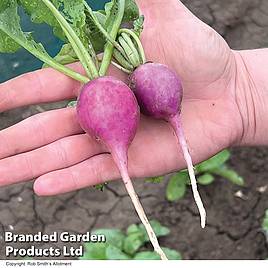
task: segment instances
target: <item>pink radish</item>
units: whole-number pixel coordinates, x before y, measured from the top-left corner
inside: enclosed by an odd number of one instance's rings
[[[133,73],[130,78],[130,86],[136,96],[142,112],[146,115],[151,116],[157,119],[163,119],[167,121],[172,125],[180,144],[187,165],[193,192],[194,198],[199,210],[201,218],[201,225],[204,229],[206,221],[206,213],[202,201],[198,192],[194,170],[191,157],[189,153],[182,126],[180,114],[181,110],[181,105],[183,94],[183,90],[181,81],[177,74],[164,65],[155,63],[147,63],[138,67]]]
[[[128,86],[122,82],[112,77],[106,76],[95,79],[83,86],[78,99],[77,108],[78,119],[81,126],[89,135],[96,137],[96,139],[105,144],[111,153],[114,160],[119,170],[127,190],[138,214],[147,231],[149,237],[156,252],[160,255],[162,259],[167,259],[164,253],[160,247],[156,236],[146,216],[142,206],[134,189],[128,173],[127,164],[128,166],[127,154],[128,148],[135,136],[140,117],[140,113],[136,98]]]

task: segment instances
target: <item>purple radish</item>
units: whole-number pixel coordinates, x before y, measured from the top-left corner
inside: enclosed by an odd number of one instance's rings
[[[181,81],[177,74],[164,65],[155,63],[147,63],[138,67],[133,73],[130,78],[130,86],[136,96],[142,112],[146,115],[159,119],[163,119],[169,122],[172,126],[179,141],[187,165],[195,201],[199,210],[201,218],[201,225],[204,229],[206,221],[206,213],[202,201],[198,192],[194,170],[191,157],[189,153],[182,126],[180,114],[181,110],[181,105],[183,94],[183,90]]]
[[[138,104],[134,94],[128,86],[122,82],[112,77],[106,76],[95,79],[84,85],[81,91],[78,99],[77,108],[78,119],[81,126],[87,133],[106,145],[112,156],[119,170],[129,195],[140,218],[145,227],[156,252],[160,255],[162,259],[167,259],[164,253],[160,247],[156,236],[146,216],[142,206],[135,191],[128,173],[127,164],[128,166],[127,153],[128,149],[136,133],[140,117],[140,113]]]

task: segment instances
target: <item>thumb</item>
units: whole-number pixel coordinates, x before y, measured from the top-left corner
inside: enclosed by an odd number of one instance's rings
[[[225,68],[230,54],[230,50],[224,39],[210,27],[200,20],[193,14],[178,0],[136,0],[137,3],[145,17],[145,25],[143,33],[141,37],[146,54],[147,60],[163,63],[175,70],[181,76],[184,81],[196,82],[205,81],[216,81]]]
[[[181,1],[177,0],[169,0],[165,1],[161,0],[136,0],[136,2],[141,12],[145,17],[146,19],[145,21],[146,27],[150,26],[154,26],[157,21],[173,21],[175,20],[194,16],[185,6]]]

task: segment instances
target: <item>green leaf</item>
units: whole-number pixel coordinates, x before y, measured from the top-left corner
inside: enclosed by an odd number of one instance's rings
[[[132,255],[137,252],[140,247],[143,246],[146,241],[146,240],[145,236],[143,232],[135,232],[137,233],[133,233],[127,236],[124,242],[124,252],[126,252],[128,254]]]
[[[150,223],[154,231],[156,236],[159,237],[165,236],[169,234],[170,232],[169,228],[165,227],[166,226],[161,225],[161,223],[155,220],[151,220],[153,221],[150,221]],[[141,223],[139,226],[139,227],[144,234],[145,236],[145,242],[150,241],[145,228]]]
[[[160,256],[156,253],[151,251],[143,251],[145,252],[141,252],[137,253],[134,257],[134,260],[160,260]],[[182,258],[181,254],[178,252],[174,250],[172,250],[168,248],[162,247],[163,250],[169,260],[181,260]]]
[[[67,107],[75,108],[77,105],[77,101],[72,101],[68,103]]]
[[[111,31],[114,26],[115,22],[117,18],[118,12],[118,4],[117,0],[113,0],[105,4],[105,10],[106,18],[105,22],[104,27],[107,31],[107,32],[111,34]],[[115,37],[112,37],[115,39],[116,35]]]
[[[90,79],[92,79],[98,77],[98,71],[89,53],[87,48],[83,44],[81,36],[78,35],[75,30],[65,17],[62,14],[53,4],[50,0],[42,0],[42,1],[49,9],[55,17],[59,23],[66,37],[71,44],[76,54],[84,68],[87,75]]]
[[[239,186],[244,186],[245,183],[243,178],[235,171],[231,169],[230,169],[224,165],[216,169],[210,171],[212,172],[212,173],[220,176],[227,179],[228,180],[234,184],[238,185]]]
[[[62,5],[63,11],[62,9],[63,14],[67,21],[71,24],[77,35],[81,37],[83,34],[83,28],[85,24],[86,15],[85,14],[84,0],[58,0]]]
[[[265,232],[267,235],[268,238],[268,208],[265,213],[265,216],[262,223],[262,228]]]
[[[122,23],[127,23],[132,22],[137,19],[139,18],[139,10],[137,5],[135,1],[133,0],[126,0],[125,3],[125,8],[124,15],[122,21]],[[113,0],[105,4],[105,9],[106,19],[105,26],[106,24],[106,29],[109,30],[109,29],[113,23],[114,18],[117,11],[117,1],[115,0]]]
[[[80,260],[105,260],[107,259],[106,254],[106,249],[108,246],[108,244],[106,243],[84,243],[85,252],[83,257],[80,258]]]
[[[133,25],[134,27],[134,32],[138,35],[136,36],[140,36],[143,30],[144,24],[144,17],[142,14],[139,18],[134,21]]]
[[[160,258],[157,253],[156,253],[152,251],[142,251],[144,252],[140,252],[135,255],[133,259],[136,260],[160,260]]]
[[[205,161],[200,164],[196,166],[196,172],[198,173],[207,172],[211,170],[221,166],[222,165],[227,161],[228,161],[230,157],[230,153],[228,150],[224,150],[206,161]]]
[[[85,22],[86,16],[85,16],[83,0],[75,0],[77,1],[69,0],[50,0],[57,9],[62,11],[62,14],[65,18],[71,25],[74,30],[84,43],[86,42],[86,38],[83,27],[85,26]],[[43,0],[19,0],[25,11],[31,16],[31,20],[35,23],[45,23],[51,26],[53,29],[54,34],[63,40],[65,40],[65,36],[56,18],[42,1]]]
[[[181,255],[178,251],[167,248],[163,248],[163,250],[169,260],[182,260],[182,256]]]
[[[63,14],[66,19],[71,25],[74,30],[84,45],[84,46],[88,47],[88,45],[90,42],[89,37],[86,30],[87,29],[86,24],[86,12],[84,4],[84,0],[75,0],[77,1],[69,0],[58,0],[62,2],[63,6]]]
[[[0,53],[13,53],[17,51],[17,50],[21,48],[22,47],[15,42],[15,41],[2,31],[0,29]]]
[[[123,252],[123,251],[116,247],[112,245],[108,245],[108,247],[106,249],[106,259],[109,260],[129,260],[130,258],[130,256],[129,256]]]
[[[6,9],[9,5],[9,0],[1,0],[0,3],[0,13]]]
[[[156,183],[154,184],[160,183],[164,180],[164,176],[160,176],[160,177],[149,178],[144,181],[151,183]]]
[[[135,225],[137,224],[133,224],[129,226],[127,230],[127,234],[128,236],[135,235],[138,237],[144,237],[144,242],[150,241],[145,228],[143,225],[144,224]],[[155,220],[151,220],[150,223],[157,237],[160,237],[168,235],[170,232],[170,230],[166,227],[162,225],[161,224],[161,223]]]
[[[98,229],[92,232],[94,234],[98,234],[105,235],[106,239],[106,243],[113,245],[119,248],[119,249],[123,249],[123,245],[125,237],[121,230],[115,229]]]
[[[65,65],[73,63],[78,61],[78,59],[70,43],[66,44],[64,44],[61,49],[59,53],[54,57],[54,60],[58,62],[60,64]],[[50,67],[47,64],[45,64],[44,63],[43,68]]]
[[[108,27],[111,23],[112,24],[113,17],[115,16],[117,10],[115,9],[117,9],[117,5],[116,0],[111,0],[111,1],[106,3],[104,9],[104,13],[106,16],[105,24],[105,28],[108,29]]]
[[[73,78],[83,82],[87,82],[88,80],[87,78],[59,64],[48,55],[41,43],[36,43],[33,39],[30,33],[24,33],[20,26],[20,18],[17,12],[17,8],[18,8],[16,0],[10,0],[9,7],[4,11],[0,13],[0,30],[10,37],[12,39],[21,46],[23,47],[36,57],[42,61],[45,62],[55,69]]]
[[[180,199],[185,195],[186,189],[186,184],[189,179],[188,173],[186,172],[180,172],[178,173],[177,173],[170,178],[168,185],[166,189],[166,197],[168,201],[176,201]]]
[[[127,235],[128,235],[139,232],[142,233],[143,233],[138,225],[134,224],[132,224],[128,227],[127,231]]]
[[[92,18],[88,12],[86,12],[86,19],[85,32],[88,37],[90,40],[94,49],[96,52],[97,53],[103,52],[105,43],[106,41],[103,35],[95,24]],[[104,15],[100,12],[94,12],[95,15],[99,22],[102,26],[105,26],[106,16]]]
[[[100,11],[93,11],[93,12],[102,26],[104,27],[106,18],[105,14],[104,14]]]
[[[19,0],[19,2],[22,6],[26,12],[26,13],[30,15],[31,17],[32,22],[37,23],[46,23],[52,26],[59,26],[56,19],[50,11],[46,6],[41,0]],[[51,0],[51,2],[56,6],[54,7],[59,8],[60,5],[60,1],[55,0]]]
[[[103,183],[105,184],[99,184],[94,186],[94,188],[102,192],[104,191],[105,185],[108,183]]]
[[[44,57],[50,57],[45,51],[42,45],[35,42],[32,37],[30,33],[25,33],[21,30],[20,23],[20,18],[17,12],[17,4],[15,0],[10,0],[10,7],[6,8],[4,12],[0,13],[0,30],[10,37],[10,39],[15,40],[12,42],[20,43],[20,44],[25,46],[28,50],[36,54],[40,54]],[[5,45],[5,40],[1,39],[0,38],[1,46]],[[13,50],[13,46],[11,46],[10,49]]]
[[[86,17],[86,23],[84,29],[85,34],[89,38],[96,53],[100,53],[104,51],[104,47],[106,42],[106,39],[95,24],[92,18],[87,10],[85,11]],[[115,19],[117,10],[117,1],[113,0],[105,4],[105,10],[94,11],[94,14],[97,18],[99,22],[104,28],[108,32],[109,32]],[[123,19],[123,23],[127,23],[132,21],[139,17],[139,11],[136,4],[134,0],[126,0],[125,10]]]
[[[59,24],[53,15],[43,2],[40,0],[19,0],[19,2],[22,6],[27,14],[29,14],[33,23],[45,23],[49,25],[53,28],[53,32],[56,33],[54,34],[64,40],[64,35]],[[55,5],[56,9],[60,7],[60,1],[56,0],[51,0],[51,2]]]
[[[124,17],[123,18],[122,22],[124,23],[133,21],[139,18],[139,9],[135,1],[133,0],[126,0],[125,9]]]
[[[205,174],[198,177],[197,180],[199,184],[204,185],[208,185],[212,183],[215,179],[214,176],[208,173],[205,173]]]
[[[107,251],[106,251],[109,246],[113,246],[121,250],[123,249],[123,245],[125,237],[125,236],[120,230],[116,229],[98,229],[94,231],[93,230],[92,234],[98,234],[103,235],[107,238],[105,243],[84,243],[85,253],[83,257],[80,259],[97,260],[106,260],[107,258]]]

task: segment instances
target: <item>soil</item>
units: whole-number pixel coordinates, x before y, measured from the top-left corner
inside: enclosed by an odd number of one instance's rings
[[[171,203],[165,200],[165,189],[166,181],[157,185],[141,181],[135,181],[136,189],[140,195],[149,217],[158,220],[171,229],[171,235],[161,239],[161,244],[180,251],[184,259],[264,259],[268,257],[268,243],[261,229],[261,223],[265,211],[268,207],[268,190],[262,192],[268,184],[268,148],[241,148],[232,150],[232,157],[229,164],[246,179],[246,186],[242,188],[235,186],[223,179],[218,178],[212,185],[201,187],[201,193],[208,213],[208,225],[204,231],[199,227],[199,217],[189,188],[185,198],[179,202]],[[89,188],[79,191],[55,197],[43,198],[35,196],[32,190],[32,183],[26,183],[0,188],[0,231],[2,235],[4,231],[13,230],[18,233],[34,233],[41,231],[48,233],[55,231],[68,231],[74,233],[82,233],[97,228],[125,228],[132,223],[140,223],[126,194],[121,182],[112,182],[103,193],[93,188]],[[185,0],[184,2],[197,16],[220,32],[234,49],[245,49],[263,47],[268,46],[268,0]],[[4,128],[40,111],[40,106],[32,106],[0,114],[0,127]],[[6,259],[3,237],[0,236],[0,259]],[[53,109],[64,105],[63,104],[43,105],[42,109]],[[49,246],[40,243],[38,247]],[[22,243],[22,247],[30,247]],[[57,242],[58,247],[62,246]]]

